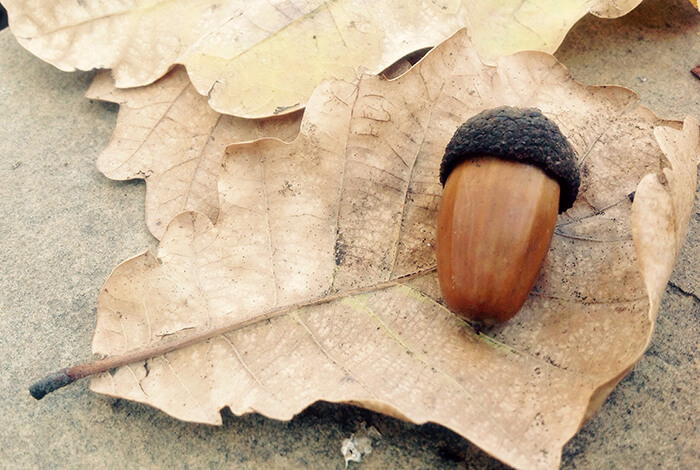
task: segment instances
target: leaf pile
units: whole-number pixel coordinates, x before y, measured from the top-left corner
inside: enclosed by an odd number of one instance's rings
[[[63,70],[111,68],[115,84],[105,71],[97,76],[87,96],[121,105],[113,140],[100,156],[97,167],[112,179],[144,178],[147,183],[146,219],[150,231],[162,241],[157,254],[146,252],[121,264],[109,278],[100,294],[93,352],[111,358],[135,350],[148,359],[114,369],[93,379],[92,390],[151,404],[182,420],[219,424],[221,407],[287,420],[317,400],[352,403],[417,423],[435,422],[452,429],[506,463],[521,468],[555,468],[562,448],[633,366],[648,346],[663,291],[685,235],[693,202],[698,154],[698,123],[664,121],[639,104],[635,93],[619,87],[588,87],[577,84],[551,55],[530,50],[554,52],[571,26],[587,12],[603,17],[622,16],[642,0],[546,0],[402,1],[310,0],[240,2],[235,0],[82,2],[6,0],[12,31],[24,47]],[[504,105],[539,108],[559,126],[578,154],[584,181],[576,205],[559,219],[542,274],[521,312],[508,323],[477,332],[443,306],[435,275],[435,217],[442,190],[436,176],[445,145],[461,122],[485,109]],[[399,62],[386,77],[373,75],[411,52],[439,45],[404,75],[406,61]],[[171,344],[188,344],[167,354],[147,352]]]
[[[198,344],[101,375],[90,384],[95,391],[151,404],[180,419],[219,424],[221,407],[229,406],[236,415],[254,411],[276,419],[288,419],[317,400],[352,403],[418,423],[432,421],[453,429],[502,461],[522,468],[554,468],[559,464],[561,448],[646,350],[664,288],[685,233],[693,201],[698,150],[698,123],[663,121],[641,105],[632,91],[616,87],[585,87],[573,81],[564,68],[546,53],[524,52],[498,60],[497,66],[484,63],[464,30],[459,32],[394,81],[368,75],[355,84],[339,80],[323,82],[310,99],[298,137],[290,143],[270,138],[228,147],[218,179],[219,214],[215,224],[201,212],[184,212],[173,219],[164,234],[157,255],[147,252],[123,263],[111,275],[99,297],[93,352],[109,356],[224,327],[228,332]],[[542,274],[521,312],[510,323],[477,333],[442,306],[434,270],[435,217],[441,190],[437,177],[442,150],[457,126],[480,110],[501,105],[537,107],[558,124],[575,149],[583,172],[583,185],[576,205],[560,218]]]

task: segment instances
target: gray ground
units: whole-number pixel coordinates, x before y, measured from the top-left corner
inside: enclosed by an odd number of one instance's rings
[[[281,467],[344,468],[339,446],[363,421],[375,427],[384,435],[361,468],[503,468],[498,463],[455,434],[436,425],[415,426],[349,406],[318,403],[290,422],[273,421],[256,415],[237,417],[225,413],[223,427],[182,423],[144,405],[109,398],[88,392],[86,382],[75,384],[37,403],[28,395],[27,386],[34,379],[68,364],[89,360],[98,291],[112,268],[125,259],[157,244],[146,230],[143,214],[144,184],[111,182],[95,170],[96,155],[109,141],[118,107],[82,98],[93,74],[60,72],[21,49],[7,30],[0,33],[0,290],[0,383],[0,468],[258,468]],[[576,437],[565,448],[562,468],[700,468],[699,395],[700,370],[697,353],[700,313],[700,204],[697,199],[689,235],[667,290],[650,350]],[[688,71],[700,62],[700,16],[686,0],[649,0],[626,18],[605,21],[587,16],[573,29],[557,55],[577,79],[588,84],[621,84],[638,91],[643,101],[664,117],[680,118],[690,113],[700,120],[700,82]]]

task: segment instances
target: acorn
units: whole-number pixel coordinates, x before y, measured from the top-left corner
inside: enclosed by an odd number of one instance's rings
[[[446,148],[440,170],[440,181],[444,188],[439,210],[436,243],[438,280],[444,301],[453,312],[468,321],[487,326],[507,321],[519,311],[533,287],[550,246],[558,213],[569,210],[576,198],[581,181],[574,151],[555,123],[545,117],[537,108],[500,107],[484,111],[469,119],[456,131]]]

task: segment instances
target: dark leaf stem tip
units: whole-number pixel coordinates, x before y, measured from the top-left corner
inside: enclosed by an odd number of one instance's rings
[[[78,377],[73,377],[69,374],[67,369],[62,369],[43,378],[31,385],[29,389],[30,394],[36,399],[39,400],[48,394],[74,382]]]

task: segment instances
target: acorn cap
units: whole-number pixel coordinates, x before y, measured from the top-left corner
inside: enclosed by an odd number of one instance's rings
[[[444,187],[448,176],[458,164],[467,159],[477,157],[490,156],[535,165],[560,184],[559,214],[566,211],[572,206],[577,196],[580,183],[580,176],[574,151],[556,124],[547,118],[537,108],[518,108],[506,106],[486,110],[472,117],[459,127],[446,147],[440,170],[440,181]]]

